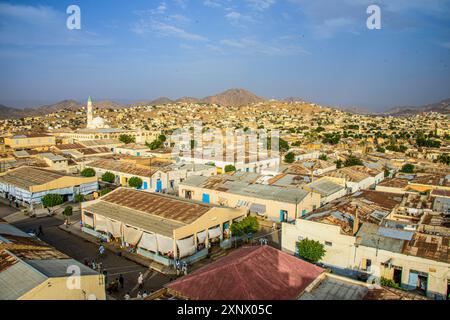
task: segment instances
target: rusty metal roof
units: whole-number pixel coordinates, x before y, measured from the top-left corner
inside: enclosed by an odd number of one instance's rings
[[[193,222],[201,216],[211,209],[211,207],[207,205],[196,203],[178,198],[133,189],[119,188],[112,192],[101,198],[100,200],[138,211],[157,216],[167,219],[189,224]]]

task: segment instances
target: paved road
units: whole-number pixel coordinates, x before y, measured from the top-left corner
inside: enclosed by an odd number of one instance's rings
[[[4,217],[9,215],[18,211],[16,208],[11,207],[7,205],[2,202],[0,202],[0,218],[4,218]],[[5,201],[4,199],[3,201]]]
[[[58,228],[62,224],[61,220],[54,217],[45,217],[43,218],[29,218],[13,224],[24,231],[35,229],[37,230],[41,224],[44,234],[39,236],[40,239],[53,246],[62,252],[82,263],[87,259],[89,261],[96,259],[102,262],[103,268],[107,270],[107,281],[110,281],[122,274],[125,280],[125,286],[117,293],[111,295],[117,299],[122,299],[128,290],[133,298],[138,293],[137,280],[140,271],[145,275],[144,291],[151,292],[159,289],[170,280],[168,276],[152,271],[150,271],[145,267],[122,257],[117,256],[111,252],[107,251],[103,257],[98,258],[98,246]],[[9,211],[6,205],[0,204],[0,214]]]

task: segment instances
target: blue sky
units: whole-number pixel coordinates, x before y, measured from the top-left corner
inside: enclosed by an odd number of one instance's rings
[[[64,99],[84,99],[91,94],[95,100],[111,99],[123,102],[167,96],[173,98],[184,96],[204,97],[231,88],[241,87],[268,98],[295,96],[323,104],[345,106],[358,106],[376,110],[399,105],[420,105],[450,97],[450,0],[392,0],[388,1],[360,0],[230,0],[94,1],[28,1],[0,2],[0,104],[18,107],[55,102]],[[382,15],[382,30],[368,30],[366,26],[367,8],[371,4],[379,4]],[[66,25],[66,7],[76,3],[81,9],[81,30],[67,30]]]

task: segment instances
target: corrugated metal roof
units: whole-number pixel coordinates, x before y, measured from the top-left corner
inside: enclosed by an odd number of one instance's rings
[[[391,228],[379,227],[377,234],[383,236],[391,238],[403,240],[407,240],[408,241],[412,239],[414,233],[412,232],[401,230]]]
[[[80,268],[81,275],[97,275],[98,273],[84,265],[73,259],[51,259],[47,260],[25,260],[25,262],[41,273],[50,278],[53,277],[66,277],[72,275],[69,273],[67,273],[69,266],[76,266]]]
[[[16,260],[16,262],[0,272],[0,300],[15,300],[19,298],[23,295],[48,279],[47,277],[31,267],[26,263],[20,260]]]
[[[10,235],[24,237],[30,237],[28,234],[17,228],[9,224],[5,223],[0,223],[0,235]]]

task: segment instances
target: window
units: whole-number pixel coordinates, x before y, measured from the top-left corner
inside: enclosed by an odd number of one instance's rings
[[[331,247],[332,246],[332,242],[326,241],[325,240],[325,244],[326,246],[330,246]]]

